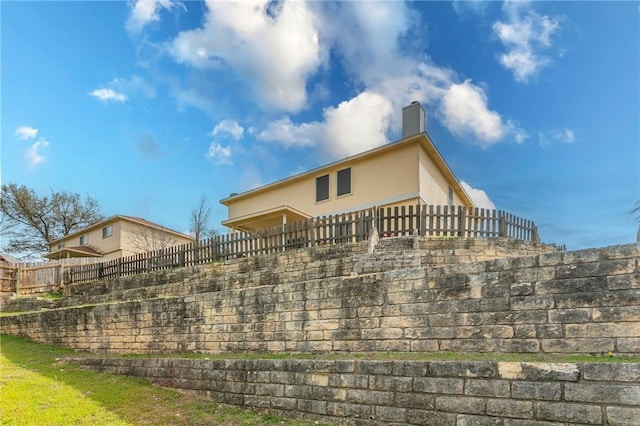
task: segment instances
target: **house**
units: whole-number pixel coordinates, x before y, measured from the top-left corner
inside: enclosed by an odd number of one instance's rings
[[[52,260],[75,257],[102,257],[111,259],[128,256],[171,246],[189,243],[193,241],[192,237],[141,218],[121,215],[116,215],[83,229],[50,242],[50,252],[43,256]]]
[[[425,112],[417,101],[403,109],[402,139],[343,159],[239,194],[233,194],[219,202],[228,207],[228,219],[221,223],[231,229],[248,232],[257,229],[281,225],[290,222],[326,215],[331,215],[377,207],[389,207],[421,204],[426,205],[459,205],[472,208],[474,204],[425,131]]]

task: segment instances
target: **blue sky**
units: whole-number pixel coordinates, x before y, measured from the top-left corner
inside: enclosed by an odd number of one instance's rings
[[[227,217],[219,199],[400,138],[401,108],[417,99],[427,110],[427,132],[477,204],[499,208],[536,221],[543,240],[576,249],[634,242],[637,226],[630,212],[640,195],[640,11],[638,2],[337,2],[181,2],[170,0],[142,0],[127,2],[1,2],[1,182],[17,182],[45,193],[51,189],[89,194],[100,202],[104,214],[137,215],[183,232],[189,229],[189,213],[204,192],[212,203],[215,224]]]

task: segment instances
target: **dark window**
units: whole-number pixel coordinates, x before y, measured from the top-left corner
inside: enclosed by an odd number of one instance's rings
[[[81,246],[87,245],[88,243],[88,236],[86,235],[84,235],[80,237],[80,241],[79,242]]]
[[[316,202],[330,199],[329,198],[329,175],[324,175],[316,178]]]
[[[343,195],[351,193],[351,168],[347,168],[337,172],[337,196]]]
[[[112,236],[112,225],[110,225],[108,226],[103,228],[102,231],[102,238],[106,238]]]

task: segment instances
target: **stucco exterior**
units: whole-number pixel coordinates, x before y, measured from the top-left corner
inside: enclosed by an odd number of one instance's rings
[[[70,257],[102,257],[112,259],[136,254],[168,246],[190,243],[193,239],[189,236],[143,219],[129,216],[117,215],[82,230],[50,242],[50,252],[44,256],[52,260]]]
[[[370,208],[413,204],[454,205],[473,206],[473,203],[431,141],[426,133],[422,132],[398,141],[262,187],[226,198],[220,202],[228,207],[228,218],[222,224],[232,229],[247,231],[307,218],[336,214]],[[338,196],[337,171],[350,169],[350,193]],[[318,178],[329,175],[328,198],[317,202],[316,182]]]

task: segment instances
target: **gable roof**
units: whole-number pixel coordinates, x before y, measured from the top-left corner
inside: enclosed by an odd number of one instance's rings
[[[19,263],[19,260],[13,256],[6,253],[0,253],[0,261],[2,261],[10,263]]]
[[[453,184],[452,188],[458,195],[466,205],[475,205],[471,199],[460,183],[460,182],[435,146],[426,132],[422,132],[397,141],[386,144],[342,159],[265,185],[237,194],[233,194],[219,201],[224,205],[227,205],[241,199],[300,180],[313,176],[325,170],[358,160],[364,159],[387,152],[391,151],[412,143],[420,143],[436,166],[448,181]]]
[[[114,215],[104,220],[72,233],[51,241],[47,244],[51,245],[70,238],[74,237],[115,222],[119,220],[122,220],[157,229],[183,238],[192,239],[192,237],[174,230],[155,223],[142,218],[123,215]]]
[[[104,255],[89,246],[77,246],[73,247],[64,247],[55,251],[43,255],[43,257],[53,260],[65,258],[69,257],[73,258],[78,257],[101,257]]]

